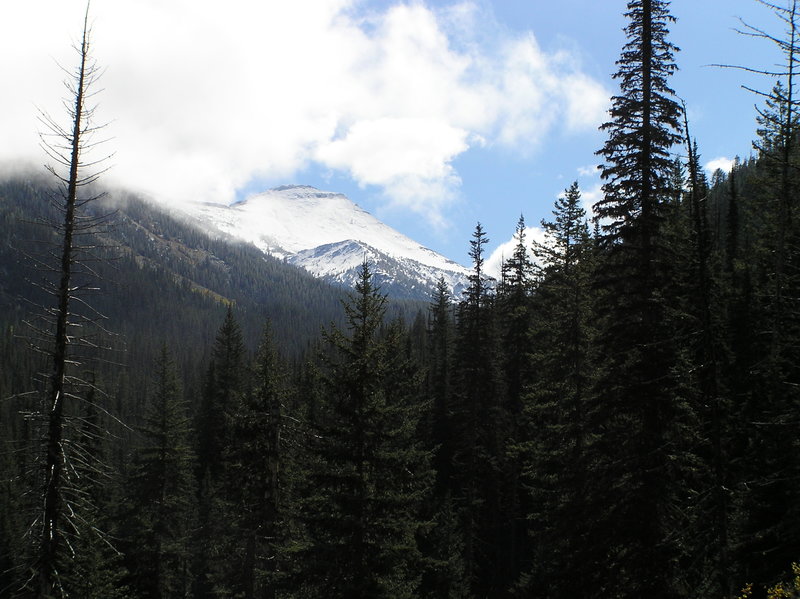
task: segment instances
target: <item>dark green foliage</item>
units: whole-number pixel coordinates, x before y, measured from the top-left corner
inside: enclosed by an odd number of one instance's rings
[[[723,298],[724,277],[721,273],[724,256],[723,244],[719,243],[719,226],[710,226],[709,186],[701,167],[697,144],[689,135],[689,124],[686,118],[687,190],[677,203],[673,220],[674,246],[679,249],[681,297],[684,311],[692,323],[687,344],[694,367],[693,382],[700,425],[697,433],[701,442],[698,453],[702,459],[701,475],[694,485],[698,492],[698,500],[694,508],[693,539],[708,539],[696,545],[693,563],[703,565],[688,573],[691,586],[710,594],[731,596],[733,589],[730,567],[730,528],[732,513],[729,489],[733,481],[730,455],[733,441],[730,392],[723,374],[730,355],[724,331],[727,308]]]
[[[420,536],[420,545],[425,559],[420,590],[420,596],[457,598],[470,596],[470,585],[465,575],[463,557],[464,545],[459,513],[452,495],[456,479],[453,458],[459,445],[458,432],[453,417],[454,411],[451,376],[454,335],[454,307],[452,297],[443,279],[438,282],[429,310],[427,337],[427,395],[430,401],[429,418],[422,421],[421,435],[425,445],[433,455],[432,464],[435,475],[434,490],[423,506],[423,514],[429,525]]]
[[[435,495],[429,499],[423,511],[427,528],[420,534],[420,547],[424,556],[422,578],[418,596],[434,598],[460,599],[472,596],[469,580],[465,575],[463,555],[463,535],[458,511],[452,498],[448,493],[442,496]]]
[[[126,487],[127,521],[123,529],[129,532],[127,554],[131,556],[130,564],[132,587],[144,598],[189,597],[192,579],[191,573],[192,537],[198,524],[197,517],[195,471],[195,456],[192,444],[193,432],[174,362],[165,345],[154,371],[153,389],[148,399],[144,422],[139,431],[140,447],[135,451]]]
[[[452,299],[443,278],[438,284],[429,309],[430,317],[428,336],[429,341],[428,380],[428,394],[432,401],[429,446],[434,452],[434,468],[436,472],[436,495],[445,495],[450,488],[452,476],[452,461],[456,442],[452,425],[451,386],[451,377],[450,372],[453,347],[453,310]]]
[[[783,61],[769,68],[771,90],[757,93],[764,98],[764,106],[758,110],[757,160],[736,172],[736,180],[730,181],[727,280],[731,282],[729,327],[732,358],[731,376],[735,395],[734,414],[737,427],[734,446],[738,492],[734,495],[740,516],[734,525],[735,559],[750,581],[765,586],[774,580],[777,563],[795,560],[800,540],[798,503],[800,499],[800,470],[796,437],[789,431],[796,427],[800,400],[798,391],[800,358],[797,341],[800,330],[798,303],[800,285],[800,230],[798,226],[798,108],[796,81],[798,62],[798,3],[794,0],[778,3],[760,2],[772,12],[781,30],[776,36],[746,24],[746,31],[777,46]]]
[[[798,408],[790,408],[792,393],[775,393],[779,386],[787,383],[791,369],[775,379],[766,374],[769,368],[770,324],[773,283],[775,230],[777,224],[768,207],[777,205],[768,201],[775,188],[774,170],[761,160],[752,160],[735,166],[729,176],[710,189],[708,199],[711,212],[721,212],[721,230],[716,233],[716,245],[724,256],[719,262],[719,292],[713,296],[712,322],[718,327],[726,348],[720,368],[721,410],[719,415],[722,475],[714,474],[715,478],[724,478],[725,486],[716,506],[706,505],[703,513],[709,516],[723,504],[727,514],[727,553],[714,558],[722,565],[712,575],[730,580],[735,590],[750,581],[762,590],[779,576],[778,556],[796,553],[797,542],[794,510],[797,488],[792,485],[798,465],[794,441],[784,434]],[[785,338],[795,338],[788,325]],[[708,441],[714,442],[713,430],[709,428]],[[708,460],[713,472],[716,464]]]
[[[537,263],[537,281],[531,312],[529,366],[531,373],[525,397],[523,429],[517,449],[523,458],[529,522],[535,545],[528,557],[527,572],[522,585],[531,596],[570,597],[576,589],[588,589],[595,575],[587,560],[586,533],[591,527],[593,517],[587,494],[591,472],[589,448],[592,440],[587,424],[587,403],[592,381],[591,371],[593,332],[591,325],[592,292],[591,287],[594,247],[590,238],[585,213],[580,203],[580,192],[575,182],[556,202],[553,221],[542,221],[546,236],[545,242],[533,244]]]
[[[672,165],[670,149],[681,141],[680,130],[681,107],[676,101],[667,81],[677,68],[673,60],[674,46],[667,40],[668,26],[674,19],[668,12],[668,2],[661,0],[630,0],[625,16],[630,20],[625,30],[628,40],[617,63],[620,69],[613,75],[620,83],[620,94],[613,97],[609,121],[600,128],[609,134],[605,145],[598,153],[606,162],[602,165],[603,197],[594,208],[602,222],[603,244],[622,244],[642,254],[639,260],[648,259],[662,220],[665,198],[672,194],[669,177]]]
[[[233,584],[233,572],[240,560],[235,551],[237,538],[229,522],[239,485],[230,486],[228,468],[232,465],[229,457],[237,441],[234,437],[234,416],[248,390],[247,358],[240,327],[229,307],[212,348],[212,354],[204,382],[200,407],[197,417],[197,468],[199,491],[199,512],[197,538],[200,548],[196,553],[197,562],[195,568],[204,574],[196,578],[195,596],[202,597],[230,594],[229,584]]]
[[[498,522],[496,561],[498,569],[496,587],[506,589],[511,588],[527,566],[530,542],[526,520],[527,510],[521,478],[525,467],[524,458],[516,449],[524,434],[522,424],[524,390],[531,380],[529,357],[531,350],[531,296],[533,288],[533,265],[529,257],[526,242],[526,230],[524,218],[520,216],[515,233],[516,244],[512,255],[502,266],[501,280],[496,293],[495,307],[499,346],[497,350],[501,399],[495,407],[495,424],[499,454],[497,458],[499,511],[502,515]]]
[[[588,494],[598,515],[586,539],[595,552],[589,563],[599,572],[597,594],[606,596],[635,597],[649,596],[678,597],[682,584],[679,564],[684,557],[684,544],[678,533],[687,527],[686,485],[692,470],[693,415],[686,383],[689,369],[683,358],[681,316],[675,298],[674,253],[665,229],[675,192],[671,184],[672,162],[669,151],[680,139],[680,109],[667,82],[674,70],[673,45],[667,41],[668,25],[672,21],[667,2],[656,0],[634,0],[628,3],[627,41],[618,64],[619,95],[612,98],[611,120],[602,127],[610,136],[599,154],[605,159],[602,171],[604,197],[594,207],[602,229],[597,274],[601,353],[588,424],[598,434],[592,445],[592,484]]]
[[[470,255],[473,265],[468,287],[456,310],[456,335],[454,345],[452,424],[454,438],[452,496],[460,515],[464,546],[463,567],[472,592],[478,596],[501,592],[506,585],[498,577],[500,571],[498,538],[501,533],[500,514],[502,492],[500,483],[502,468],[500,461],[504,448],[504,433],[500,425],[501,420],[499,386],[496,364],[496,341],[492,307],[494,298],[489,294],[489,283],[483,269],[483,252],[488,241],[482,226],[477,224],[470,244]]]
[[[420,557],[416,537],[423,525],[418,514],[432,480],[428,455],[415,437],[419,415],[419,376],[403,348],[402,329],[396,323],[381,332],[386,299],[373,285],[370,271],[365,263],[352,299],[345,306],[347,318],[346,331],[334,328],[325,335],[329,347],[322,368],[320,404],[316,407],[307,496],[301,516],[309,537],[302,561],[300,584],[307,595],[345,598],[414,597],[419,583]]]
[[[520,216],[515,233],[516,245],[512,256],[503,265],[502,279],[497,294],[497,306],[500,317],[500,329],[501,345],[505,354],[502,367],[505,386],[505,409],[515,419],[521,412],[521,400],[522,390],[526,383],[527,368],[526,359],[530,349],[530,341],[528,333],[530,326],[530,313],[529,304],[533,283],[533,266],[528,255],[524,218]]]
[[[223,452],[224,470],[222,477],[226,491],[220,500],[223,509],[213,518],[225,521],[224,528],[215,542],[222,546],[215,570],[216,591],[223,596],[260,597],[274,597],[278,586],[283,551],[289,536],[287,529],[285,486],[288,447],[283,419],[286,408],[287,393],[285,377],[274,346],[271,330],[267,324],[255,361],[252,389],[239,395],[231,409],[229,420],[231,434]]]
[[[228,308],[223,322],[218,332],[212,351],[211,361],[207,371],[198,418],[198,469],[202,476],[208,471],[213,480],[221,476],[225,460],[224,453],[225,449],[233,439],[231,421],[232,416],[245,392],[246,382],[246,356],[241,329],[234,316],[232,308]]]

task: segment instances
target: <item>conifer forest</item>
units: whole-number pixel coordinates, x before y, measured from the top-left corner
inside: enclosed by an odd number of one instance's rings
[[[786,37],[751,34],[780,48],[782,65],[764,65],[764,88],[755,92],[753,155],[708,178],[700,165],[704,139],[692,138],[689,111],[670,82],[681,56],[669,37],[674,17],[666,0],[628,0],[624,44],[615,68],[616,88],[597,154],[603,184],[601,197],[587,215],[577,182],[566,188],[543,223],[545,242],[528,239],[522,216],[499,281],[485,275],[484,254],[489,234],[479,223],[465,244],[472,267],[465,293],[454,298],[442,279],[425,303],[386,297],[366,260],[354,289],[340,290],[247,247],[211,238],[135,199],[110,201],[102,190],[104,163],[83,161],[82,152],[103,137],[102,126],[92,122],[92,88],[100,74],[85,31],[70,78],[69,128],[42,114],[50,172],[0,181],[0,597],[45,599],[258,598],[341,598],[756,599],[800,596],[800,175],[800,8],[795,0],[762,0]]]

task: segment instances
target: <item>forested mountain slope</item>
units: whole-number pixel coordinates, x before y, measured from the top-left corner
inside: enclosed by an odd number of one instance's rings
[[[97,237],[107,248],[104,252],[105,260],[97,263],[99,292],[92,302],[114,325],[113,329],[125,338],[129,346],[141,342],[158,345],[165,340],[180,341],[181,345],[201,346],[212,337],[218,318],[228,305],[236,305],[248,341],[255,342],[263,320],[270,317],[278,337],[285,340],[285,351],[296,353],[318,334],[320,326],[338,318],[344,292],[320,281],[300,270],[244,244],[211,237],[154,206],[127,194],[112,193],[91,207],[94,213],[109,213],[108,224],[98,229]],[[47,183],[35,178],[4,181],[0,186],[0,237],[0,260],[3,276],[0,280],[0,299],[5,319],[24,310],[21,299],[35,299],[35,289],[27,280],[36,277],[31,258],[51,250],[53,232],[36,221],[55,221],[58,217],[49,200],[50,189]]]

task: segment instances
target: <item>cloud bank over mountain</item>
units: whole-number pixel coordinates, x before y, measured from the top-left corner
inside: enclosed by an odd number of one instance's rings
[[[471,148],[495,146],[515,152],[534,153],[550,133],[595,129],[603,119],[609,93],[600,83],[582,72],[578,59],[567,50],[544,51],[532,33],[514,33],[499,25],[486,5],[469,2],[440,5],[329,0],[298,0],[291,2],[256,2],[232,0],[223,6],[210,0],[93,0],[91,7],[94,53],[104,72],[97,119],[109,121],[110,148],[116,152],[110,178],[115,182],[176,201],[200,199],[230,201],[253,180],[285,181],[307,168],[319,168],[346,174],[362,187],[376,187],[388,205],[423,215],[434,225],[447,225],[446,208],[458,199],[461,177],[453,161]],[[44,160],[38,145],[35,104],[59,119],[63,113],[60,64],[69,70],[77,58],[68,46],[80,36],[84,0],[30,0],[5,6],[0,43],[0,67],[15,91],[3,101],[13,118],[0,151],[0,162],[19,159]]]

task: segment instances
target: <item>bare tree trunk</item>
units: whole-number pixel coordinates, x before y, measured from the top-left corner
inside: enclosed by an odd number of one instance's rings
[[[67,83],[67,87],[75,95],[70,114],[72,121],[70,129],[62,128],[45,113],[40,119],[49,131],[42,136],[44,149],[50,157],[66,170],[66,174],[60,174],[53,165],[47,167],[61,184],[63,221],[59,226],[62,237],[57,275],[58,283],[53,290],[56,306],[50,312],[54,329],[52,336],[52,371],[48,378],[47,393],[44,400],[44,417],[46,424],[44,444],[44,485],[41,518],[41,533],[35,569],[37,596],[41,598],[55,597],[61,593],[58,562],[64,541],[62,533],[66,511],[64,499],[64,472],[66,461],[64,448],[65,404],[70,395],[67,389],[67,365],[75,359],[70,348],[79,341],[70,335],[70,305],[76,294],[73,278],[76,257],[75,234],[86,234],[89,226],[79,221],[77,209],[89,200],[79,199],[79,189],[94,182],[99,174],[84,175],[81,153],[89,146],[86,136],[96,130],[88,125],[92,110],[86,107],[89,86],[97,76],[89,57],[88,2],[80,45],[76,47],[79,57],[78,67]],[[48,141],[47,136],[55,138],[54,142]]]

